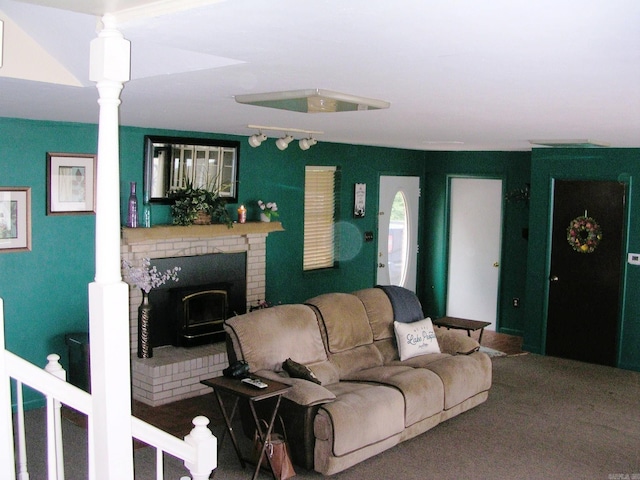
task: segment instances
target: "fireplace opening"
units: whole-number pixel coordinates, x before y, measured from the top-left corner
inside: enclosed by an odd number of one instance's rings
[[[151,291],[149,297],[153,310],[153,322],[151,326],[151,343],[153,347],[168,345],[188,347],[224,341],[223,323],[226,318],[246,312],[246,252],[213,254],[185,257],[175,257],[151,260],[151,264],[156,266],[160,272],[175,266],[181,266],[178,283],[171,281]]]
[[[224,340],[223,322],[228,316],[228,294],[226,285],[213,285],[209,288],[201,289],[172,289],[172,294],[178,295],[179,300],[174,303],[179,307],[180,311],[176,317],[176,323],[177,345],[187,347]]]

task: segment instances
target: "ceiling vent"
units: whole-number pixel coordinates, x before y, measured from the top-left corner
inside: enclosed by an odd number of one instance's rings
[[[537,146],[555,147],[570,148],[581,148],[604,147],[608,147],[611,145],[609,143],[584,139],[586,140],[578,139],[570,139],[566,140],[529,140],[530,144]]]
[[[353,111],[363,111],[389,108],[390,103],[385,101],[367,98],[320,89],[309,89],[305,90],[299,90],[254,94],[238,95],[234,97],[237,103],[247,104],[306,113],[327,113]]]

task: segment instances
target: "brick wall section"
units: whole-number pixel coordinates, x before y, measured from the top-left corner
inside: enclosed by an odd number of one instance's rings
[[[132,363],[132,392],[135,399],[152,406],[156,406],[182,399],[200,395],[212,390],[199,384],[201,380],[221,375],[228,362],[224,343],[205,345],[186,349],[169,346],[154,348],[153,357],[148,359],[137,359],[137,329],[138,307],[142,299],[141,291],[133,286],[130,290],[130,340]],[[201,236],[184,236],[184,228],[175,229],[181,236],[168,235],[164,238],[130,238],[124,234],[121,244],[121,257],[135,265],[144,257],[152,259],[172,257],[201,255],[213,253],[226,253],[247,252],[247,310],[265,297],[266,261],[266,240],[268,233],[249,233],[237,235],[230,234],[208,238]],[[165,227],[165,231],[171,231],[169,227]]]
[[[134,355],[132,359],[132,390],[133,398],[151,406],[157,406],[183,399],[201,395],[210,392],[210,388],[202,385],[199,381],[222,375],[222,371],[228,364],[224,343],[219,343],[200,346],[187,349],[168,346],[161,347],[154,349],[154,358],[144,359],[139,359]]]

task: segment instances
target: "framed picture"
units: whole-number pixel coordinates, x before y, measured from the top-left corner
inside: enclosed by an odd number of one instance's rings
[[[0,187],[0,253],[27,251],[31,251],[31,188],[27,187]]]
[[[91,214],[95,213],[96,163],[96,155],[88,154],[47,153],[47,215]]]
[[[366,198],[366,183],[356,183],[354,190],[354,218],[362,218],[365,216]]]

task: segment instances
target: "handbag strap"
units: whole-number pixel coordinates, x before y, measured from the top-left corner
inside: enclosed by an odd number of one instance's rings
[[[284,441],[288,443],[288,441],[285,426],[283,419],[281,415],[276,416],[278,417],[281,427]],[[266,435],[268,428],[268,424],[265,419],[260,419],[260,421],[264,427],[264,431],[265,435]],[[271,441],[271,438],[266,438],[266,441],[269,442]],[[273,433],[275,429],[275,425],[272,429],[271,433]]]

